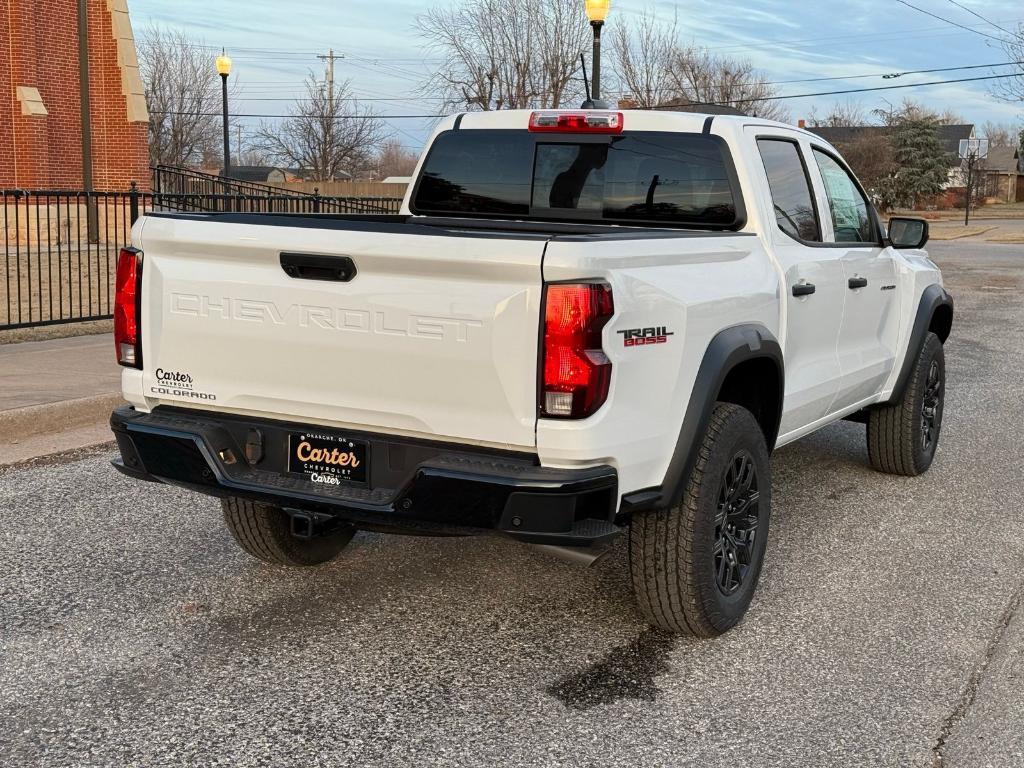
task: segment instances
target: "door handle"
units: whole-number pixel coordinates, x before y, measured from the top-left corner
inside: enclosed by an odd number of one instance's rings
[[[795,297],[802,297],[811,295],[816,292],[816,286],[811,283],[799,283],[792,286],[792,295]]]
[[[867,279],[863,277],[855,277],[849,279],[848,283],[849,289],[858,289],[862,288],[867,287],[868,283]]]
[[[280,256],[280,263],[283,270],[289,277],[296,279],[348,282],[356,276],[356,268],[352,259],[346,256],[333,256],[282,252]]]

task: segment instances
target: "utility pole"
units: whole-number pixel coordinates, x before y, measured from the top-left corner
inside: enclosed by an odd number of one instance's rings
[[[326,61],[326,78],[328,102],[330,114],[333,115],[334,111],[334,86],[335,82],[334,75],[334,64],[335,60],[345,58],[344,54],[335,55],[333,49],[330,49],[328,54],[324,55],[317,55],[318,59]]]

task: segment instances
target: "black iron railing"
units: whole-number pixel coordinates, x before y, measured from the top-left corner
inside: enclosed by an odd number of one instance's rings
[[[278,212],[383,213],[397,213],[402,202],[397,198],[321,196],[318,192],[310,193],[262,183],[242,181],[183,168],[162,165],[153,167],[153,190],[158,199],[166,201],[169,208],[173,203],[206,206],[203,210],[258,212]]]
[[[173,194],[228,195],[268,195],[301,197],[309,195],[307,193],[262,183],[242,181],[175,166],[158,165],[152,167],[153,191]]]
[[[139,217],[151,211],[277,213],[398,213],[402,202],[398,199],[330,197],[317,195],[269,194],[264,190],[224,192],[142,192],[134,186],[127,191],[89,193],[73,190],[0,190],[0,220],[4,250],[0,272],[0,330],[111,318],[113,310],[116,266],[119,250],[130,242],[131,227]]]

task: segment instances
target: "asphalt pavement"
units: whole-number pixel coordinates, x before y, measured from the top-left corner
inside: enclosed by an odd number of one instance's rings
[[[1020,449],[1024,420],[1024,247],[951,242],[931,246],[957,301],[957,317],[947,351],[949,387],[942,441],[932,472],[915,479],[889,477],[869,470],[862,425],[841,422],[776,453],[769,555],[753,610],[737,629],[711,642],[675,638],[647,629],[633,608],[622,545],[591,570],[567,564],[520,545],[496,539],[419,539],[361,533],[333,564],[300,572],[261,565],[239,551],[220,521],[218,502],[170,487],[132,482],[112,471],[106,451],[0,472],[0,764],[14,766],[965,766],[1024,766],[1024,620],[1019,610],[1024,579],[1024,455]]]

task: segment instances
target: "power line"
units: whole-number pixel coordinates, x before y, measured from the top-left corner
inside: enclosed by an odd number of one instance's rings
[[[745,104],[750,103],[825,96],[843,95],[924,87],[939,85],[962,83],[1021,77],[1018,73],[935,81],[920,83],[912,83],[856,89],[851,89],[812,93],[783,95],[738,99],[720,102],[704,102],[708,105],[725,106],[741,103]],[[658,107],[655,109],[671,109],[674,107]]]
[[[866,74],[850,75],[776,81],[760,81],[748,83],[751,85],[773,86],[780,85],[836,81],[847,81],[880,77],[886,79],[894,79],[910,75],[925,74],[934,74],[948,72],[1024,65],[1024,61],[1014,61],[949,67]],[[445,101],[444,97],[423,96],[395,97],[367,97],[352,96],[348,97],[339,97],[337,101],[414,103],[428,101]],[[300,97],[289,98],[276,96],[265,97],[261,96],[250,96],[242,92],[237,98],[250,101],[306,102],[312,99]],[[624,91],[618,94],[626,97],[630,92]],[[723,83],[710,86],[712,87],[730,85]]]
[[[793,98],[810,98],[814,96],[839,96],[855,93],[868,93],[880,91],[891,91],[909,88],[924,88],[935,85],[951,85],[957,83],[975,83],[987,80],[1000,80],[1021,77],[1017,72],[1009,75],[992,75],[976,78],[958,78],[954,80],[934,80],[928,83],[904,83],[900,85],[881,85],[870,88],[851,88],[835,91],[820,91],[816,93],[791,93],[775,96],[759,96],[755,98],[739,98],[726,101],[712,101],[702,102],[710,105],[724,106],[737,103],[753,103],[761,101],[782,101]],[[449,115],[346,115],[343,120],[434,120],[449,117]],[[194,117],[220,117],[220,112],[178,112],[159,110],[153,110],[152,115],[184,115]],[[239,118],[295,118],[295,115],[274,115],[243,113],[232,116]],[[656,106],[655,110],[672,110],[671,106]]]
[[[969,26],[964,25],[936,14],[912,4],[906,0],[897,0],[895,1],[907,7],[956,27],[1002,43],[1007,42],[1004,38],[995,36]]]
[[[1012,62],[1001,62],[989,64],[963,65],[964,66],[913,70],[846,76],[837,76],[799,80],[780,81],[760,83],[764,85],[775,85],[862,79],[876,77],[881,77],[885,79],[893,79],[907,75],[922,74],[932,74],[946,72],[992,68],[1024,65],[1024,61],[1014,61]]]
[[[1014,33],[999,25],[968,7],[955,0],[947,0],[953,5],[969,13],[985,22],[995,28],[1012,36]]]
[[[903,84],[856,89],[850,89],[810,93],[768,96],[717,102],[704,102],[708,105],[725,106],[738,103],[752,103],[814,97],[829,96],[917,88],[941,85],[994,80],[1021,77],[1018,73],[1007,74]],[[427,119],[438,119],[451,116],[447,114],[421,114],[417,115],[348,115],[344,119],[370,120]],[[221,112],[198,112],[153,110],[151,114],[219,117]],[[248,113],[235,113],[233,117],[246,118],[295,118],[295,115]],[[672,107],[659,107],[655,109],[672,109]]]

